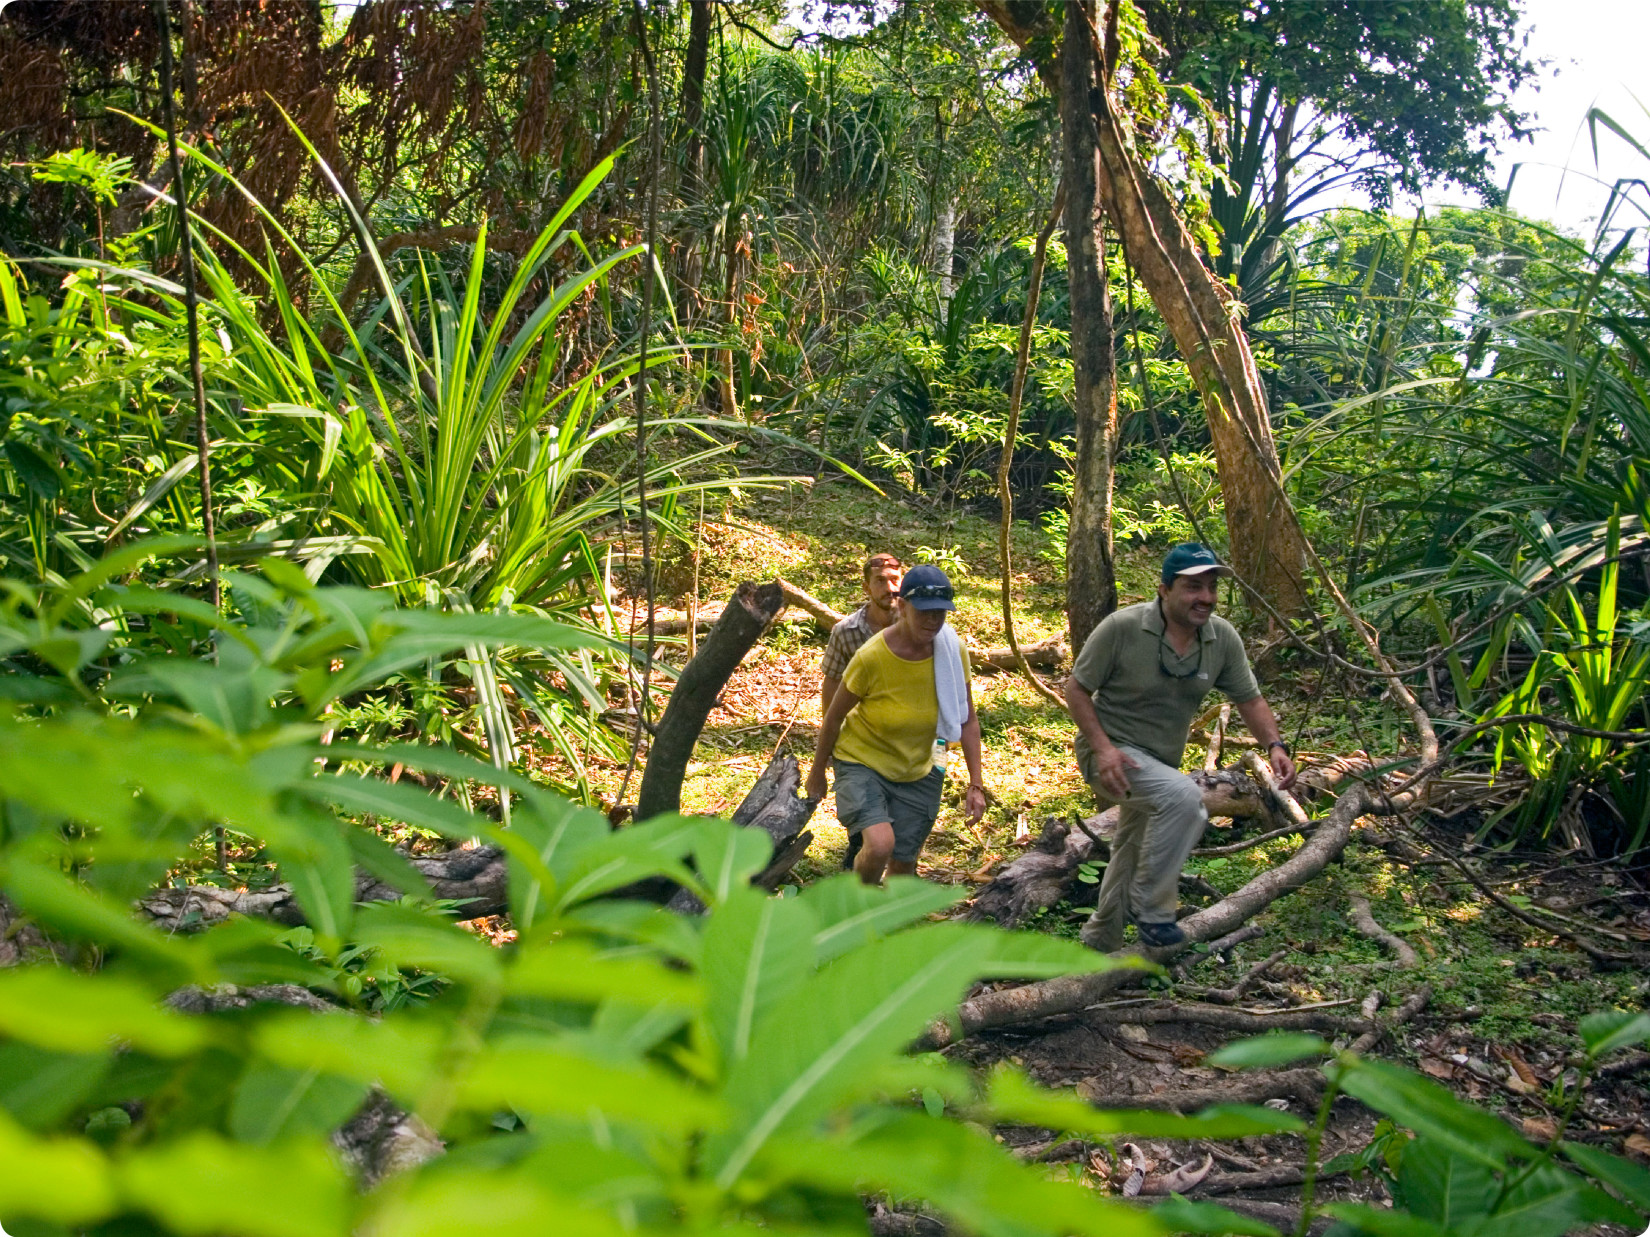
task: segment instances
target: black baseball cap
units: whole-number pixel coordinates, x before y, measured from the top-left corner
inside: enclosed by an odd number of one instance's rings
[[[903,577],[898,594],[902,601],[919,610],[954,610],[953,589],[948,577],[938,568],[932,565],[924,564],[912,567]]]
[[[1212,571],[1223,578],[1235,575],[1233,569],[1220,562],[1210,549],[1199,543],[1183,543],[1173,547],[1163,562],[1161,577],[1163,585],[1171,585],[1176,576],[1201,574]]]

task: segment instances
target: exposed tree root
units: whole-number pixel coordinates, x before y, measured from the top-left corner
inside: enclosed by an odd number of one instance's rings
[[[1312,1010],[1281,1010],[1275,1013],[1260,1014],[1226,1007],[1177,1002],[1157,1002],[1116,1006],[1102,1006],[1083,1011],[1083,1021],[1091,1025],[1149,1025],[1167,1023],[1185,1023],[1215,1027],[1251,1035],[1281,1029],[1322,1031],[1335,1034],[1361,1034],[1373,1029],[1369,1021],[1342,1018]]]
[[[213,926],[236,914],[269,919],[295,927],[306,920],[288,885],[278,884],[262,890],[230,890],[208,885],[156,889],[138,900],[138,908],[169,931],[187,931]],[[435,856],[411,858],[411,862],[430,882],[432,897],[464,903],[460,915],[467,919],[502,913],[507,909],[507,864],[502,851],[489,845],[472,849],[449,851]],[[397,901],[403,893],[360,871],[356,875],[356,902]]]
[[[1432,993],[1430,985],[1422,985],[1399,1006],[1388,1020],[1363,1034],[1350,1045],[1352,1051],[1362,1053],[1370,1051],[1384,1035],[1408,1023],[1425,1008],[1430,1001]]]
[[[1350,896],[1350,921],[1361,935],[1379,943],[1394,954],[1399,969],[1409,969],[1419,964],[1419,958],[1415,950],[1406,942],[1382,926],[1374,919],[1368,899],[1360,893]]]
[[[1334,806],[1292,858],[1265,872],[1219,902],[1180,921],[1189,943],[1174,947],[1120,951],[1114,957],[1140,956],[1162,964],[1183,953],[1190,943],[1230,933],[1283,895],[1308,883],[1344,850],[1353,822],[1370,807],[1370,795],[1363,785],[1355,785],[1338,798]],[[930,1040],[939,1047],[990,1027],[1029,1022],[1082,1009],[1138,979],[1142,972],[1132,968],[1116,968],[1091,974],[1068,976],[982,994],[964,1002],[957,1012],[955,1032],[949,1022],[936,1023],[930,1030]]]
[[[1222,1086],[1193,1088],[1144,1094],[1114,1093],[1103,1089],[1107,1080],[1096,1076],[1077,1083],[1078,1093],[1087,1101],[1101,1109],[1141,1109],[1186,1113],[1221,1104],[1243,1103],[1258,1104],[1273,1099],[1293,1099],[1307,1107],[1315,1106],[1321,1099],[1326,1085],[1324,1075],[1317,1068],[1294,1068],[1261,1074],[1241,1076]]]
[[[1261,979],[1268,970],[1286,957],[1289,951],[1285,948],[1276,951],[1254,966],[1232,986],[1225,988],[1204,990],[1200,995],[1202,1000],[1224,1005],[1232,1005],[1242,998],[1253,985]]]

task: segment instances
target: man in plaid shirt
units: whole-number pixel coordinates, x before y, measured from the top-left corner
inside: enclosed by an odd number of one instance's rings
[[[868,558],[863,569],[863,588],[867,602],[836,624],[832,629],[822,663],[821,717],[827,712],[852,656],[874,635],[890,624],[895,616],[895,598],[902,575],[902,565],[896,556],[886,553],[877,553]]]
[[[822,662],[821,717],[827,712],[851,658],[871,637],[892,623],[895,617],[896,596],[903,572],[901,561],[891,553],[876,553],[867,559],[863,569],[863,589],[868,601],[833,627]],[[863,841],[858,833],[851,836],[842,864],[845,870],[850,870]]]

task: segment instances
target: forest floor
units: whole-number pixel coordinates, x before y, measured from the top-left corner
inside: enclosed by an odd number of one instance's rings
[[[1280,949],[1283,954],[1235,1007],[1257,1014],[1318,1011],[1329,1029],[1378,989],[1391,1009],[1426,983],[1433,993],[1427,1007],[1378,1049],[1498,1111],[1535,1140],[1548,1135],[1575,1076],[1576,1020],[1594,1009],[1642,1007],[1650,987],[1640,969],[1599,969],[1565,937],[1522,921],[1488,899],[1444,856],[1469,853],[1476,876],[1517,906],[1537,906],[1595,926],[1628,944],[1650,940],[1650,892],[1627,870],[1570,855],[1497,853],[1475,848],[1464,822],[1435,819],[1411,824],[1410,836],[1426,857],[1402,862],[1356,833],[1344,856],[1307,887],[1274,903],[1253,921],[1264,933],[1179,977],[1152,979],[1146,994],[1044,1024],[982,1033],[949,1050],[978,1065],[1011,1058],[1045,1083],[1070,1085],[1106,1105],[1171,1107],[1181,1091],[1200,1101],[1237,1080],[1201,1063],[1206,1053],[1239,1035],[1203,1024],[1117,1021],[1131,1005],[1186,997],[1190,985],[1227,986]],[[737,505],[707,515],[696,546],[674,545],[661,556],[659,606],[685,610],[697,581],[697,604],[725,601],[738,581],[783,577],[844,612],[859,604],[860,564],[875,550],[944,566],[957,588],[956,626],[978,646],[1002,645],[995,520],[835,481],[783,491],[748,491]],[[921,878],[973,890],[1035,840],[1046,817],[1088,816],[1094,807],[1072,761],[1069,720],[1015,674],[981,674],[974,679],[991,807],[976,827],[962,819],[960,778],[951,777],[938,824],[918,866]],[[731,813],[772,755],[788,748],[807,769],[820,717],[818,692],[823,633],[793,608],[748,655],[712,715],[682,789],[684,812]],[[1261,665],[1266,691],[1304,764],[1361,750],[1378,758],[1400,750],[1403,722],[1384,702],[1284,653]],[[1249,1200],[1258,1217],[1288,1221],[1276,1206],[1298,1201],[1302,1143],[1295,1135],[1208,1145],[1219,1166],[1191,1195],[1231,1204]],[[1570,1135],[1650,1160],[1650,1059],[1640,1053],[1591,1085]],[[1064,632],[1062,572],[1040,527],[1019,520],[1014,535],[1013,587],[1019,638],[1028,643]],[[1299,837],[1284,837],[1236,854],[1192,860],[1189,872],[1226,894],[1294,851]],[[837,872],[846,842],[827,799],[810,824],[816,841],[792,878],[801,884]],[[1296,1070],[1243,1076],[1251,1101],[1263,1097],[1310,1120],[1315,1107]],[[1366,895],[1377,922],[1413,945],[1418,964],[1402,971],[1348,919],[1350,896]],[[1124,546],[1118,553],[1121,605],[1151,596],[1161,549]],[[1359,1104],[1340,1101],[1323,1148],[1326,1158],[1368,1145],[1375,1123]],[[1070,901],[1038,913],[1026,927],[1074,938],[1097,887],[1080,880]],[[1116,1186],[1131,1171],[1090,1147],[1061,1147],[1062,1171]],[[1203,1158],[1204,1149],[1142,1140],[1138,1149],[1154,1175]],[[620,762],[597,762],[591,784],[609,797],[618,789]],[[1327,1196],[1366,1195],[1376,1187],[1340,1176],[1323,1184]],[[1037,1131],[1004,1131],[1029,1154],[1049,1154]],[[1225,611],[1253,642],[1260,626],[1228,601]],[[1237,840],[1242,825],[1210,830],[1205,846]],[[1201,768],[1206,753],[1194,741],[1185,767]],[[680,640],[664,660],[681,666],[687,653]]]

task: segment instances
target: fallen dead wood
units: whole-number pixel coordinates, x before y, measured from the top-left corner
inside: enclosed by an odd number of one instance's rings
[[[1211,857],[1235,854],[1255,847],[1263,843],[1302,832],[1299,827],[1292,823],[1246,839],[1240,842],[1221,846],[1197,848],[1191,852],[1193,856],[1204,857]]]
[[[1353,1052],[1362,1053],[1367,1052],[1375,1046],[1383,1036],[1413,1020],[1429,1003],[1432,993],[1430,985],[1422,985],[1403,1002],[1386,1021],[1361,1035],[1350,1047]]]
[[[1262,1014],[1227,1007],[1179,1002],[1157,1002],[1114,1007],[1101,1006],[1083,1011],[1082,1021],[1089,1025],[1147,1025],[1181,1023],[1209,1026],[1249,1034],[1259,1034],[1276,1030],[1313,1030],[1336,1034],[1361,1034],[1373,1029],[1368,1020],[1342,1018],[1312,1010],[1286,1010]]]
[[[1153,962],[1164,963],[1185,952],[1191,943],[1228,934],[1285,894],[1308,883],[1345,849],[1353,822],[1369,808],[1369,793],[1361,784],[1347,790],[1291,858],[1255,878],[1219,902],[1179,921],[1189,940],[1180,946],[1119,951],[1113,957],[1142,956]],[[1082,1010],[1116,990],[1139,980],[1139,969],[1123,967],[1082,975],[1073,975],[980,994],[958,1007],[955,1032],[949,1022],[937,1022],[929,1031],[930,1042],[939,1047],[986,1028],[1027,1022]]]
[[[1231,987],[1205,990],[1201,995],[1203,1000],[1224,1005],[1235,1005],[1264,975],[1268,970],[1286,957],[1289,951],[1285,949],[1279,949],[1260,962],[1256,964]]]
[[[973,898],[965,917],[975,921],[990,919],[1005,927],[1015,926],[1042,908],[1050,907],[1067,897],[1082,865],[1096,857],[1096,838],[1108,837],[1116,825],[1117,808],[1111,808],[1080,822],[1075,830],[1068,821],[1050,816],[1035,847],[1002,868]],[[1233,769],[1192,775],[1203,790],[1205,807],[1211,816],[1244,817],[1269,814],[1269,806],[1254,781]]]
[[[1118,1093],[1105,1088],[1110,1079],[1096,1076],[1078,1082],[1076,1089],[1084,1100],[1101,1109],[1139,1109],[1186,1113],[1217,1105],[1238,1103],[1259,1104],[1275,1099],[1292,1099],[1310,1108],[1321,1100],[1326,1083],[1322,1072],[1314,1068],[1296,1068],[1240,1076],[1221,1086],[1189,1088],[1141,1094]]]
[[[705,722],[730,676],[783,606],[783,590],[777,581],[759,585],[749,581],[739,584],[731,600],[693,658],[685,666],[672,690],[650,746],[634,814],[637,821],[679,810],[682,780]]]
[[[1361,894],[1354,894],[1349,898],[1350,908],[1349,919],[1360,935],[1379,943],[1394,954],[1396,966],[1401,969],[1413,968],[1419,964],[1419,958],[1415,950],[1406,942],[1382,926],[1374,919],[1368,899]]]
[[[237,890],[201,885],[156,889],[138,900],[138,908],[170,932],[195,930],[213,926],[237,914],[296,926],[307,922],[288,884],[277,884],[261,890]],[[409,859],[412,865],[429,881],[433,898],[461,903],[460,916],[467,919],[502,913],[507,909],[507,864],[503,852],[490,845]],[[358,870],[355,899],[358,903],[400,900],[402,892]]]
[[[765,831],[773,841],[773,856],[763,871],[753,878],[752,883],[773,892],[805,854],[814,835],[805,829],[818,803],[800,793],[802,779],[797,759],[786,751],[772,759],[731,816],[733,824]],[[681,913],[696,914],[704,910],[703,904],[688,889],[678,889],[667,904],[667,908]]]

